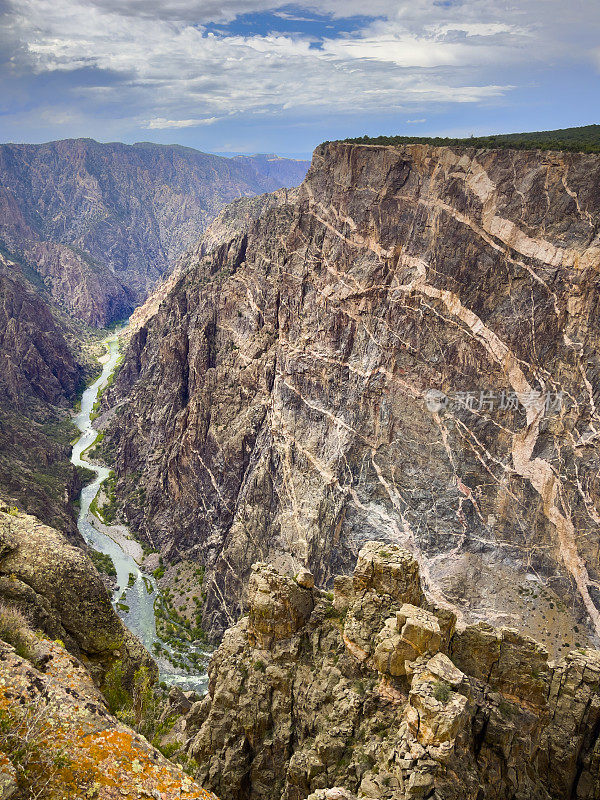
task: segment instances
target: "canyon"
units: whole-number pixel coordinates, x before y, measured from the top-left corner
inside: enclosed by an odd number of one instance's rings
[[[557,657],[572,647],[597,643],[600,631],[598,555],[598,390],[597,317],[600,198],[600,161],[598,155],[417,145],[381,146],[329,143],[316,148],[307,178],[299,189],[271,194],[269,203],[239,200],[214,222],[203,244],[187,255],[183,269],[139,321],[116,380],[103,401],[104,454],[115,469],[125,519],[148,545],[160,549],[167,563],[188,559],[205,567],[203,622],[215,641],[242,614],[252,563],[264,560],[287,575],[308,567],[319,585],[330,586],[335,575],[351,569],[363,544],[374,538],[407,547],[419,560],[425,590],[466,624],[482,621],[527,627]]]
[[[69,412],[94,373],[102,335],[93,330],[127,318],[152,289],[176,264],[178,257],[194,243],[211,220],[232,199],[300,183],[309,163],[270,155],[223,157],[210,155],[188,148],[143,144],[102,144],[90,139],[74,139],[37,145],[0,144],[0,491],[5,498],[67,533],[74,542],[78,537],[73,504],[82,485],[82,473],[68,464],[69,444],[75,433],[68,420]]]
[[[197,180],[185,149],[134,145],[137,172],[173,166],[174,193],[160,211],[143,195],[159,226],[137,211],[123,223],[120,202],[136,181],[115,195],[94,193],[89,163],[109,161],[127,145],[64,144],[81,169],[58,181],[71,209],[43,231],[31,209],[22,213],[27,232],[5,244],[0,257],[0,437],[0,551],[0,799],[28,797],[15,735],[39,712],[43,721],[32,764],[49,766],[47,797],[242,800],[598,800],[600,789],[600,667],[598,266],[600,262],[600,155],[585,153],[388,143],[326,142],[315,150],[307,177],[294,189],[302,164],[266,157],[228,159],[245,178],[205,207],[182,199],[180,179]],[[207,688],[199,666],[194,691],[163,684],[165,652],[153,649],[156,662],[127,626],[127,592],[140,591],[156,616],[151,647],[178,626],[197,648],[212,643]],[[140,561],[118,563],[117,581],[99,573],[79,531],[92,494],[82,499],[78,531],[72,502],[86,478],[80,467],[85,460],[106,483],[95,502],[132,540]],[[45,235],[52,246],[93,255],[95,276],[108,292],[91,306],[74,290],[86,281],[57,259],[66,279],[55,284],[29,260]],[[105,333],[92,330],[136,305],[127,328],[112,337],[102,379],[88,388],[77,422],[84,435],[67,466],[72,403],[92,377]],[[65,156],[49,149],[36,161],[38,174]],[[35,202],[50,210],[57,201],[50,189]],[[259,181],[275,182],[269,194],[255,194]],[[97,525],[94,543],[110,532],[110,524]]]
[[[0,241],[10,252],[18,254],[43,283],[53,301],[81,321],[101,327],[126,318],[173,265],[179,255],[192,245],[215,215],[229,202],[237,198],[295,185],[303,179],[308,162],[263,155],[226,158],[183,147],[138,143],[134,145],[97,142],[91,139],[72,139],[38,145],[0,144]]]

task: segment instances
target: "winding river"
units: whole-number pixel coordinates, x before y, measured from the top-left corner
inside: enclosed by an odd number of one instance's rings
[[[110,468],[89,461],[85,456],[85,452],[95,441],[98,433],[92,426],[91,416],[96,400],[115,370],[120,352],[118,335],[114,334],[104,341],[107,351],[101,362],[103,366],[101,375],[83,392],[80,411],[73,420],[81,434],[73,448],[71,461],[74,465],[85,467],[96,473],[95,479],[81,490],[78,527],[84,539],[94,549],[111,557],[116,569],[116,586],[113,596],[113,604],[126,625],[154,655],[159,667],[161,680],[203,693],[206,689],[207,679],[206,672],[190,674],[186,670],[174,668],[166,656],[156,655],[155,646],[160,645],[165,653],[174,651],[156,634],[155,604],[160,594],[154,576],[144,573],[126,545],[129,538],[123,525],[113,526],[93,523],[95,519],[90,512],[90,506],[97,494],[102,483],[110,474]],[[188,644],[187,652],[207,655],[205,648]]]

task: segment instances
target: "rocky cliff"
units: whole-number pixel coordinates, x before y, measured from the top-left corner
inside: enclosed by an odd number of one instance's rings
[[[183,797],[216,800],[126,723],[117,699],[133,697],[133,708],[127,717],[131,724],[140,723],[148,712],[157,671],[149,654],[119,619],[99,574],[82,550],[68,544],[59,532],[0,503],[0,798],[18,800],[111,800],[124,797],[146,797],[170,800]]]
[[[117,719],[109,712],[104,698],[81,663],[66,651],[59,641],[41,640],[37,646],[41,662],[36,667],[0,640],[0,798],[16,800],[120,800],[124,798],[160,798],[164,800],[219,800],[213,794],[203,789],[177,766],[169,761],[143,737]]]
[[[68,543],[58,531],[43,524],[35,517],[14,510],[0,501],[0,599],[4,605],[16,607],[25,614],[33,629],[54,640],[60,639],[68,651],[80,659],[99,686],[103,685],[106,675],[117,661],[121,662],[125,685],[130,685],[135,671],[144,665],[151,674],[155,672],[153,661],[137,639],[122,622],[112,606],[109,594],[100,576],[83,550]]]
[[[81,331],[73,331],[68,320],[61,319],[43,294],[25,278],[22,265],[0,255],[0,494],[6,499],[66,533],[75,540],[79,538],[73,509],[70,504],[81,487],[80,477],[69,462],[70,443],[74,430],[68,421],[69,412],[88,374],[87,361],[80,345],[74,345],[74,340]]]
[[[382,542],[369,542],[360,553],[353,577],[337,577],[333,594],[313,588],[312,576],[304,570],[295,579],[279,575],[271,565],[254,564],[248,593],[249,615],[228,630],[210,665],[209,695],[179,720],[173,734],[202,766],[199,777],[225,800],[327,800],[351,800],[356,797],[378,800],[506,800],[582,800],[600,797],[600,651],[573,650],[556,663],[549,663],[546,649],[514,628],[495,628],[482,622],[455,630],[456,616],[424,597],[417,563],[407,550]]]
[[[186,248],[194,243],[211,219],[227,203],[237,198],[300,183],[309,165],[305,162],[268,156],[225,158],[202,153],[189,148],[142,143],[131,146],[118,143],[101,144],[87,138],[36,145],[0,144],[0,239],[10,248],[18,251],[41,277],[55,301],[79,319],[98,327],[128,316]]]
[[[593,155],[460,148],[364,146],[334,143],[316,149],[307,179],[294,196],[281,195],[257,220],[250,214],[238,233],[189,265],[153,315],[133,336],[124,364],[107,401],[112,407],[105,440],[128,518],[140,535],[174,561],[183,555],[206,565],[204,623],[215,635],[239,616],[251,563],[266,560],[288,575],[307,565],[322,586],[352,565],[363,543],[374,538],[404,545],[419,559],[426,589],[467,623],[488,618],[506,625],[526,623],[554,654],[600,634],[598,436],[598,265],[600,261],[600,157]]]

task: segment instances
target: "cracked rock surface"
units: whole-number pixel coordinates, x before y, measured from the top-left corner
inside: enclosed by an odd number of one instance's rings
[[[249,614],[228,630],[209,666],[209,695],[192,705],[179,729],[179,744],[201,764],[199,780],[225,800],[354,800],[413,800],[420,797],[441,800],[563,800],[568,797],[587,800],[600,797],[600,651],[575,649],[558,662],[549,662],[545,650],[531,638],[513,629],[472,626],[456,633],[445,611],[424,598],[418,608],[402,601],[421,593],[417,563],[406,550],[380,541],[381,558],[369,547],[365,553],[376,567],[370,580],[359,567],[355,573],[357,589],[349,607],[341,613],[325,591],[313,587],[314,610],[299,628],[296,613],[282,598],[293,595],[292,580],[269,569],[268,593],[262,577],[266,565],[256,564],[248,591]],[[447,628],[447,638],[418,638],[422,646],[412,652],[399,672],[373,654],[359,659],[350,644],[348,621],[352,615],[363,619],[373,642],[411,621],[414,629]],[[394,586],[402,569],[407,576],[403,593],[387,594],[380,586]]]
[[[309,174],[299,190],[274,196],[271,203],[231,210],[205,248],[200,245],[182,273],[132,338],[125,362],[104,403],[107,453],[116,470],[127,517],[142,537],[169,557],[182,554],[205,565],[203,624],[215,638],[241,613],[252,563],[263,560],[290,575],[309,568],[319,585],[331,586],[335,574],[349,572],[363,543],[377,539],[403,545],[419,559],[426,589],[465,622],[489,620],[499,625],[526,626],[555,656],[599,638],[600,625],[597,550],[600,517],[598,475],[598,285],[600,198],[600,158],[595,155],[424,146],[385,147],[333,143],[317,147]],[[448,400],[431,404],[432,388]]]

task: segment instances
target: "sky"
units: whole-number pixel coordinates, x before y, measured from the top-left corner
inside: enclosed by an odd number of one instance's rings
[[[557,128],[600,122],[600,0],[388,0],[305,0],[295,5],[271,0],[0,0],[0,141],[35,142],[86,136],[105,141],[178,143],[223,154],[266,152],[306,158],[321,141],[369,134],[463,136]]]

